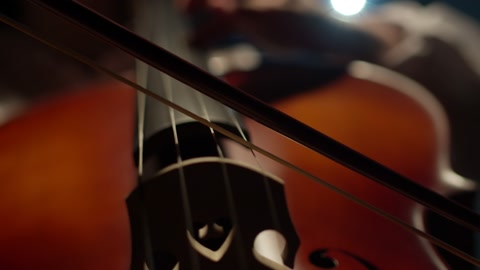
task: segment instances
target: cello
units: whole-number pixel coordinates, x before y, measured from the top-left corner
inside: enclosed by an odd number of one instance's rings
[[[350,262],[355,266],[349,265],[351,266],[350,267],[358,266],[358,264],[364,264],[359,266],[360,267],[365,267],[365,263],[363,263],[361,257],[360,258],[360,263],[358,259],[354,259],[356,258],[354,257],[358,255],[353,256],[353,261],[351,261],[352,260],[352,256],[347,255],[344,253],[343,255],[341,251],[340,253],[340,257],[344,256],[345,257],[340,263],[341,266],[339,267],[349,267],[348,265],[348,262],[350,258]],[[92,105],[96,103],[89,103],[85,102],[84,104],[88,104],[90,105],[82,108],[95,108],[106,113],[105,111],[109,111],[107,110],[102,110],[104,109],[100,102],[95,105]],[[72,269],[72,266],[73,265],[69,265],[66,263],[71,263],[71,260],[76,257],[71,257],[70,260],[68,259],[65,260],[63,265],[64,265],[69,268]],[[378,264],[380,265],[376,266],[382,268],[389,267],[390,270],[392,266],[391,264],[391,260],[388,260],[388,265],[386,266],[379,263]],[[117,246],[116,245],[110,242],[109,244],[108,241],[103,243],[112,245],[107,248],[109,249],[107,250],[112,251],[116,249],[111,247]],[[109,261],[111,262],[106,262],[110,260],[106,259],[105,262],[106,264],[102,266],[112,269],[111,268],[113,267],[114,268],[111,264],[108,264],[113,262]],[[95,265],[95,261],[93,260],[91,261],[90,262],[92,267],[88,269],[95,269],[97,266],[99,270],[100,269],[100,265],[94,266]],[[25,261],[19,262],[19,260],[13,260],[12,264],[11,265],[15,266],[14,262],[15,263],[23,263],[27,265],[28,265],[29,261]],[[49,112],[52,114],[54,112],[60,110],[58,109],[62,109],[63,112],[65,108],[55,108],[55,106],[51,106],[55,109],[51,109],[53,110]],[[75,149],[75,153],[73,154],[82,153],[83,153],[84,147],[80,147],[83,149]],[[86,264],[83,265],[79,264],[75,264],[73,267],[77,266],[80,268],[90,267],[91,266],[86,266]],[[6,139],[13,139],[11,138],[15,136],[14,134],[18,134],[14,131],[10,131],[12,132],[10,136],[13,136],[11,137],[6,137]],[[71,108],[73,104],[73,102],[70,103],[66,102],[67,105],[65,107],[67,108]],[[91,160],[93,161],[87,165],[89,165],[88,167],[92,166],[96,164],[95,160]],[[95,228],[99,228],[98,224],[93,224],[90,228],[90,229]],[[289,184],[287,182],[287,190],[286,188],[287,194],[287,199],[294,195],[288,195],[288,186]],[[99,193],[103,193],[103,192],[101,185],[97,191],[99,191]],[[129,167],[127,166],[114,166],[112,167],[120,168]],[[115,149],[117,147],[113,147],[111,144],[110,147],[106,147],[110,149],[109,150]],[[41,259],[44,260],[48,260],[47,256],[42,256]],[[111,188],[111,185],[107,185],[103,187],[108,189]],[[129,175],[127,174],[122,173],[120,174],[124,177],[126,177]],[[98,234],[91,234],[90,237],[94,236],[98,236],[100,234],[96,233]],[[55,266],[52,261],[48,262],[52,264],[49,264],[53,267],[55,267]],[[121,245],[117,247],[120,248],[125,248],[125,245]],[[77,191],[79,190],[75,188],[77,187],[72,187],[73,191]],[[89,117],[87,117],[88,120],[92,119],[93,114]],[[20,226],[14,226],[17,228],[21,230],[22,227]],[[120,243],[122,239],[110,238],[111,239],[119,240]],[[64,147],[60,147],[56,150],[61,149],[59,150],[65,149]],[[119,107],[123,107],[121,106],[126,104],[125,103],[123,103],[119,105]],[[115,202],[119,203],[118,196],[116,197],[117,201]],[[13,255],[19,253],[14,252],[10,253]],[[125,260],[125,255],[124,253],[122,258]],[[70,181],[66,183],[64,182],[62,183],[66,184],[71,183]],[[13,126],[13,124],[9,126],[12,128],[10,129],[15,129],[11,127]],[[64,137],[62,136],[56,138],[59,142],[58,138]],[[109,156],[114,152],[109,152]],[[314,233],[310,235],[319,235],[315,233]],[[315,243],[315,247],[318,247],[317,243]],[[303,241],[308,240],[308,237],[306,240],[304,237]],[[108,122],[112,119],[111,118],[107,121],[104,122]],[[88,134],[88,130],[86,128],[85,130]],[[28,144],[24,145],[27,147],[30,145]],[[367,262],[367,265],[370,265],[370,262]],[[109,91],[104,91],[106,92],[102,92],[106,95],[105,93]],[[297,192],[293,192],[290,194],[294,194]],[[82,204],[78,204],[81,205],[82,205],[83,208],[85,206]],[[46,228],[49,229],[53,229],[51,226],[50,228]],[[108,100],[111,98],[109,97],[106,99]],[[86,120],[84,120],[84,122],[89,122]],[[83,171],[84,171],[82,167],[81,173]],[[93,185],[93,187],[98,187],[95,185]],[[113,212],[109,212],[113,214],[114,214],[114,210]],[[85,234],[81,236],[85,236],[88,234]],[[66,245],[59,245],[63,247]],[[23,133],[26,134],[32,134],[30,133]],[[119,261],[116,262],[120,265]],[[397,264],[398,260],[394,263]],[[103,161],[104,163],[105,159],[102,159]],[[82,176],[80,173],[78,176]],[[24,202],[26,201],[24,200],[20,200]],[[89,210],[87,209],[83,210],[86,211]],[[106,210],[104,211],[108,212],[110,211]],[[88,220],[88,218],[85,218],[85,220]],[[56,241],[54,241],[50,243],[54,243]],[[375,262],[373,262],[373,265],[375,265]],[[122,266],[119,266],[119,268],[122,268]],[[99,148],[105,147],[106,146],[103,146]],[[330,231],[331,232],[327,232],[327,234],[332,232]],[[80,239],[83,240],[88,240],[86,239]],[[117,257],[119,254],[120,253],[117,253]],[[129,141],[127,140],[129,139],[125,140],[123,141]],[[8,258],[8,256],[7,256],[4,258]],[[346,261],[347,263],[346,263],[342,261]],[[98,107],[96,106],[100,107],[101,108],[96,108]],[[84,177],[85,176],[81,177],[83,179]],[[113,90],[111,90],[112,92],[113,94]],[[106,98],[104,95],[104,99]],[[81,129],[79,130],[83,130],[85,129]],[[14,152],[13,150],[10,152]],[[86,154],[90,154],[92,153],[88,153]],[[60,182],[62,182],[61,180],[60,178]],[[93,207],[89,209],[93,209]],[[112,232],[110,233],[114,233],[116,232]],[[70,253],[70,254],[72,253],[68,252],[66,253]],[[114,135],[112,138],[115,137]],[[105,228],[104,231],[102,232],[105,232]],[[80,249],[80,246],[76,246],[79,247]],[[84,263],[86,262],[81,261]],[[20,122],[22,122],[21,119]],[[23,121],[28,121],[26,120],[25,120]],[[72,132],[71,129],[70,132]],[[36,139],[34,138],[33,138],[31,139]],[[116,179],[121,179],[119,178],[118,178]],[[300,193],[305,193],[303,192],[302,192]],[[79,219],[81,218],[79,217],[78,217]],[[51,235],[51,234],[52,233],[48,234]],[[102,235],[101,232],[100,235]],[[61,235],[66,235],[64,234],[63,234]],[[64,240],[62,239],[61,239],[59,240]],[[18,242],[16,243],[21,243],[19,242]],[[21,249],[21,247],[18,248]],[[119,256],[120,259],[121,256]],[[429,258],[428,255],[427,258]],[[363,269],[361,268],[360,268],[358,269]],[[293,214],[292,217],[294,216]],[[100,247],[99,250],[101,249]]]

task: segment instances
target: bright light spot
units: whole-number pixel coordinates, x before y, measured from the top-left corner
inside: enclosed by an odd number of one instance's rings
[[[334,9],[341,14],[344,15],[348,16],[356,14],[360,12],[364,7],[366,3],[366,0],[331,0],[331,3]]]

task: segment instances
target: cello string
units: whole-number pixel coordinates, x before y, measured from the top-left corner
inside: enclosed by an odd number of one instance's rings
[[[145,248],[145,252],[153,254],[152,244],[150,235],[150,229],[148,225],[148,215],[145,210],[144,190],[141,184],[143,173],[143,168],[144,130],[144,125],[146,105],[146,97],[145,93],[137,92],[137,119],[138,123],[137,125],[138,147],[138,162],[137,169],[138,173],[137,180],[137,185],[141,194],[140,209],[138,209],[141,213],[144,235],[144,239],[148,239],[144,242]],[[149,263],[152,267],[152,269],[156,269],[154,260],[149,260]],[[147,76],[148,68],[141,71],[145,73],[144,79]],[[147,270],[149,269],[144,261],[144,266]]]
[[[285,160],[254,144],[248,141],[244,141],[241,137],[212,122],[210,123],[203,118],[151,91],[120,75],[96,63],[90,59],[61,45],[53,43],[30,30],[26,26],[14,21],[2,14],[0,20],[14,28],[39,41],[59,51],[72,57],[96,70],[117,80],[176,110],[215,130],[219,133],[230,138],[240,144],[255,151],[280,164],[302,175],[360,205],[385,218],[403,228],[429,241],[433,244],[446,250],[473,265],[480,267],[480,260],[472,256],[417,228],[389,213],[327,182]]]
[[[258,168],[263,175],[264,188],[266,193],[267,198],[267,202],[271,211],[271,215],[272,221],[274,228],[277,232],[281,232],[280,218],[279,220],[278,209],[276,206],[275,201],[273,197],[271,186],[266,173],[258,157],[255,152],[252,148],[248,148],[250,153],[253,157]],[[238,133],[240,134],[240,138],[246,142],[250,142],[249,141],[245,133],[241,127],[238,117],[233,110],[226,109],[230,119],[234,123]]]
[[[183,162],[178,135],[177,128],[175,120],[175,112],[173,108],[169,107],[169,116],[172,126],[172,131],[174,135],[174,140],[175,150],[177,154],[177,163],[180,165],[178,170],[180,178],[179,180],[181,193],[181,197],[184,210],[183,212],[185,221],[185,226],[190,232],[195,233],[195,229],[193,225],[193,221],[188,192]],[[173,102],[173,97],[172,92],[173,88],[172,83],[172,79],[164,77],[164,85],[166,92],[166,99]],[[190,247],[189,251],[194,269],[200,269],[200,265],[198,255]]]
[[[144,142],[144,138],[145,118],[147,95],[141,92],[137,92],[137,130],[138,157],[138,172],[141,177],[143,174],[143,164]],[[150,67],[141,61],[136,60],[135,66],[136,72],[136,83],[146,88],[147,88],[149,71]],[[149,26],[151,23],[150,16],[147,20],[145,16],[143,20],[136,19],[135,22],[136,27],[136,31],[146,31],[144,34],[147,36],[151,37],[153,34]],[[146,8],[141,9],[140,5],[135,5],[134,8],[135,8],[134,12],[141,14],[145,13]]]
[[[137,91],[137,131],[138,157],[138,163],[137,167],[138,173],[137,180],[137,184],[140,193],[139,204],[139,210],[141,213],[144,245],[145,250],[144,265],[144,269],[148,270],[148,264],[152,269],[156,269],[155,262],[153,258],[152,238],[150,237],[151,233],[148,224],[148,215],[145,206],[146,205],[145,198],[145,191],[142,184],[144,161],[144,140],[145,118],[147,95]],[[149,66],[138,60],[136,60],[136,80],[139,85],[146,87],[148,84],[148,80]],[[148,27],[139,27],[142,29],[148,29]],[[150,257],[146,255],[150,253]]]
[[[227,201],[228,208],[232,219],[232,224],[239,224],[238,220],[238,216],[235,204],[231,182],[229,175],[227,171],[227,167],[225,163],[221,162],[222,171],[225,190]],[[248,270],[248,266],[246,264],[247,261],[245,251],[245,244],[240,230],[237,230],[233,233],[237,234],[237,241],[235,241],[237,250],[238,263],[241,269]],[[199,92],[195,92],[195,95],[200,102],[201,109],[205,115],[205,120],[211,123],[211,120],[207,108],[205,104],[204,97]],[[212,137],[215,142],[216,148],[217,153],[222,160],[226,157],[225,156],[221,148],[214,130],[212,127],[208,127],[210,131]]]
[[[239,269],[248,270],[246,249],[241,230],[238,227],[238,212],[233,193],[233,189],[231,179],[229,175],[227,166],[223,161],[225,157],[214,129],[207,126],[211,136],[215,144],[217,155],[221,158],[222,162],[220,162],[222,173],[223,184],[225,191],[228,211],[231,219],[232,227],[230,233],[236,234],[234,242],[237,250],[236,254],[238,262]],[[178,6],[172,5],[173,1],[170,1],[168,7],[162,11],[167,13],[170,8],[177,18],[174,22],[180,25],[181,36],[181,40],[177,40],[179,44],[177,46],[177,53],[178,53],[187,59],[196,60],[202,65],[205,61],[204,57],[201,57],[192,51],[187,42],[186,36],[188,29],[187,23],[178,12]],[[186,88],[194,94],[195,98],[198,103],[206,121],[210,123],[212,122],[209,111],[206,105],[205,96],[199,92],[184,84],[180,84],[177,80],[178,84]],[[172,41],[172,36],[167,34],[170,44]],[[219,103],[218,104],[225,108],[223,104]]]
[[[186,229],[193,234],[195,233],[187,186],[180,143],[174,109],[168,106],[168,116],[172,130],[176,155],[176,162],[180,165],[178,168],[180,189],[184,220]],[[155,28],[155,23],[165,24],[166,22],[163,16],[158,16],[158,19],[154,20],[156,11],[162,10],[157,1],[142,1],[137,4],[137,8],[141,7],[143,12],[139,12],[137,16],[148,16],[146,20],[147,24],[146,26],[149,31],[149,36],[148,37],[152,42],[159,43],[169,48],[173,48],[171,41],[167,38],[161,38],[166,36]],[[173,103],[174,103],[173,89],[173,82],[172,78],[167,76],[148,66],[149,76],[152,72],[154,76],[160,76],[163,84],[163,88],[165,92],[165,98]],[[200,270],[200,264],[198,254],[191,248],[189,248],[189,254],[193,269]]]
[[[140,177],[143,175],[143,163],[144,143],[144,126],[145,120],[146,100],[147,96],[143,93],[138,92],[137,95],[137,133],[138,155],[138,173]],[[138,85],[143,85],[147,85],[139,82]],[[138,65],[136,69],[140,68]],[[142,72],[136,71],[140,74]]]

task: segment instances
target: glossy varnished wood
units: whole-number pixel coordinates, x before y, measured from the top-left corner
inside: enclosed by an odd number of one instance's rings
[[[75,269],[128,269],[130,258],[130,240],[128,218],[125,201],[134,184],[135,174],[132,156],[134,104],[134,91],[118,83],[105,83],[87,86],[73,94],[55,98],[33,107],[23,115],[0,127],[0,269]]]
[[[388,72],[386,84],[374,82],[385,70],[365,63],[361,71],[372,69],[373,73],[364,74],[366,78],[349,76],[321,88],[275,103],[275,107],[376,160],[420,184],[444,195],[448,195],[453,190],[448,174],[464,184],[464,188],[470,188],[468,181],[453,173],[448,166],[447,124],[438,104],[427,94],[425,89],[401,76]],[[379,216],[287,168],[260,157],[266,169],[285,180],[287,199],[293,221],[301,240],[301,245],[295,269],[320,269],[312,265],[309,257],[312,252],[322,249],[332,250],[339,262],[337,269],[363,269],[352,256],[357,256],[377,269],[448,269],[428,242]],[[302,147],[290,140],[267,129],[253,121],[248,121],[247,125],[251,133],[253,142],[268,149],[298,166],[358,197],[387,211],[411,225],[421,229],[424,225],[424,209],[400,195],[388,190],[324,157]],[[233,147],[238,157],[247,159],[248,151],[242,152],[241,148]],[[351,256],[346,256],[340,251],[347,251]]]

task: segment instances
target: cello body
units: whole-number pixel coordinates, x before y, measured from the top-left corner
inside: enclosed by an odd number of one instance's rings
[[[134,91],[116,83],[104,83],[82,92],[55,99],[40,105],[1,127],[1,219],[7,222],[1,224],[0,269],[48,269],[57,268],[80,269],[128,269],[130,254],[129,227],[125,199],[135,185],[135,169],[131,158],[134,98]],[[448,155],[444,146],[446,124],[442,117],[431,115],[437,109],[426,108],[422,102],[405,93],[363,78],[347,77],[330,85],[275,103],[276,107],[317,128],[427,186],[446,194],[452,189],[444,179],[448,169],[443,160]],[[336,261],[336,269],[448,269],[427,242],[311,181],[260,157],[263,168],[284,179],[289,211],[301,242],[294,269],[320,269],[312,264],[312,255],[319,251]],[[298,146],[264,128],[247,121],[253,141],[307,170],[391,212],[421,228],[424,209],[332,162]],[[233,145],[228,148],[231,157],[246,161],[246,150]]]
[[[45,103],[0,128],[0,157],[1,199],[0,219],[9,221],[1,225],[0,269],[128,269],[131,254],[128,217],[125,200],[135,186],[136,175],[132,157],[132,141],[134,96],[132,90],[118,84],[101,84],[85,91]],[[349,146],[379,161],[426,186],[448,196],[451,189],[443,177],[448,173],[448,151],[442,147],[446,142],[441,120],[417,98],[377,82],[369,81],[372,77],[366,76],[361,79],[346,77],[327,86],[278,102],[274,106]],[[430,245],[419,237],[401,230],[391,223],[329,191],[322,187],[266,160],[262,160],[262,167],[285,180],[289,212],[302,242],[294,269],[338,268],[343,269],[448,269]],[[253,141],[318,176],[407,221],[414,226],[422,227],[424,210],[393,192],[376,185],[312,152],[296,147],[289,141],[249,121],[251,137]],[[228,151],[231,157],[244,159],[245,149],[236,149],[233,145]]]
[[[299,94],[293,97],[275,102],[273,106],[357,150],[410,178],[446,196],[450,196],[461,191],[473,190],[476,184],[456,174],[450,169],[448,161],[448,125],[443,111],[437,102],[424,88],[403,76],[371,64],[356,62],[350,67],[350,75],[318,89]],[[312,264],[316,257],[330,257],[337,261],[337,269],[381,269],[449,269],[430,243],[348,200],[295,172],[259,155],[265,169],[281,177],[285,182],[288,203],[294,224],[301,240],[301,245],[295,269],[320,269]],[[403,197],[372,182],[362,176],[279,135],[252,121],[247,121],[247,125],[252,132],[252,141],[320,178],[341,188],[391,213],[415,227],[425,229],[425,209]],[[248,160],[248,153],[243,153],[236,147],[232,145],[239,157]]]

